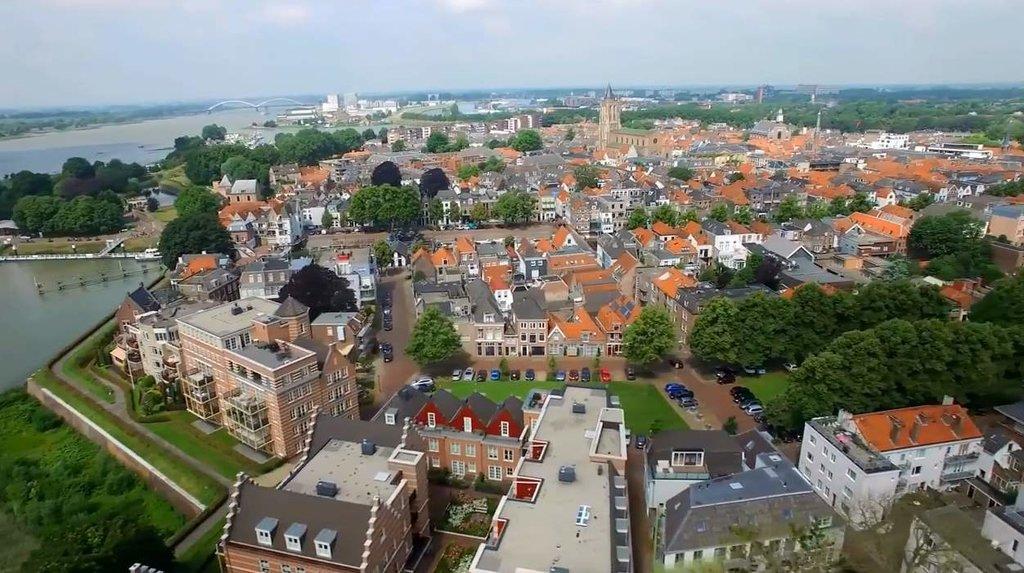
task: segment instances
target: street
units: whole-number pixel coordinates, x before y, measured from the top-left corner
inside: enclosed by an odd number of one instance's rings
[[[511,228],[499,227],[493,227],[471,230],[442,230],[424,229],[422,233],[423,239],[444,242],[452,242],[460,236],[467,236],[475,241],[485,241],[500,240],[512,235],[520,239],[537,239],[551,236],[555,228],[555,223],[536,223],[528,226]],[[309,236],[307,246],[310,250],[323,248],[343,246],[347,247],[370,246],[378,240],[387,238],[388,232],[356,232],[350,233],[317,234]]]

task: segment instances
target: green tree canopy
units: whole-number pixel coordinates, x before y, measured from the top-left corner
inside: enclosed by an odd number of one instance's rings
[[[581,165],[574,168],[573,175],[576,180],[576,186],[577,190],[582,190],[588,188],[597,188],[599,185],[599,177],[600,171],[596,166],[590,165]]]
[[[365,141],[373,140],[378,138],[377,132],[371,128],[366,128],[362,133],[362,139]]]
[[[400,187],[402,179],[400,168],[393,161],[383,161],[374,168],[371,175],[371,185],[375,186],[388,185],[395,187]]]
[[[369,186],[361,189],[351,198],[348,210],[348,218],[352,221],[363,225],[386,226],[392,227],[411,224],[419,218],[421,206],[419,194],[411,187],[394,187],[387,185],[381,186]]]
[[[960,252],[975,247],[983,232],[983,223],[975,218],[966,210],[958,210],[942,215],[923,217],[914,223],[908,238],[908,246],[913,254],[927,258],[931,258]]]
[[[462,180],[467,180],[473,177],[479,176],[481,172],[479,166],[472,164],[464,164],[459,166],[457,173],[458,178]]]
[[[232,240],[226,229],[220,223],[215,212],[195,212],[185,215],[180,215],[175,219],[169,222],[162,232],[159,243],[159,248],[164,266],[173,269],[180,256],[185,254],[206,252],[233,255],[235,250]]]
[[[535,130],[529,129],[525,129],[517,132],[510,142],[510,147],[521,152],[535,151],[543,148],[543,142],[539,133]]]
[[[414,359],[421,367],[448,359],[461,349],[461,339],[450,319],[441,313],[436,307],[428,306],[417,321],[412,331],[409,344],[406,348],[406,353]]]
[[[711,209],[708,214],[708,217],[719,222],[724,222],[728,220],[730,215],[730,209],[728,205],[724,203],[716,203]]]
[[[402,152],[407,150],[407,143],[403,140],[399,139],[392,142],[391,145],[391,152]]]
[[[201,137],[205,140],[222,141],[226,138],[227,130],[225,127],[214,124],[208,124],[202,128]]]
[[[269,182],[269,165],[257,162],[247,157],[241,156],[234,156],[229,158],[222,164],[221,169],[222,174],[227,175],[231,180],[248,179],[255,179],[262,185],[267,185]]]
[[[677,339],[679,330],[673,322],[667,310],[660,306],[645,306],[635,321],[626,328],[623,334],[623,343],[622,352],[624,357],[631,362],[640,365],[647,365],[663,358],[678,347]]]
[[[648,226],[650,222],[648,215],[645,209],[641,208],[636,208],[631,214],[627,222],[627,228],[631,230]]]
[[[804,215],[804,211],[800,204],[798,199],[793,193],[784,197],[774,213],[774,217],[777,222],[784,222],[800,218]]]
[[[970,320],[978,322],[988,322],[1010,326],[1015,325],[1024,325],[1024,274],[1015,277],[1003,279],[995,284],[990,292],[983,298],[971,307]]]
[[[196,186],[190,186],[179,193],[174,204],[179,216],[184,216],[197,213],[217,213],[220,207],[220,197],[216,195],[206,187]]]
[[[682,181],[688,181],[694,178],[694,170],[685,166],[670,167],[667,173],[670,178],[676,179]]]
[[[314,319],[324,312],[356,311],[357,306],[354,292],[346,278],[337,275],[334,271],[320,265],[313,263],[293,273],[286,285],[282,287],[279,293],[279,297],[282,301],[290,297],[295,299],[309,308],[310,318]]]
[[[535,212],[536,202],[536,197],[529,193],[519,190],[512,190],[500,195],[492,210],[493,215],[507,224],[517,224],[529,222],[532,218]]]
[[[386,240],[380,239],[374,243],[372,249],[378,268],[386,268],[391,266],[393,262],[393,250]]]

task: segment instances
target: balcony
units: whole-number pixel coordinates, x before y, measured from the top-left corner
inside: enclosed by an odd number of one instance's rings
[[[212,377],[198,372],[192,372],[184,379],[185,383],[184,393],[187,410],[202,419],[209,420],[217,416],[219,409],[216,392]]]
[[[972,452],[970,453],[946,456],[944,460],[944,466],[948,466],[966,463],[976,461],[981,455],[977,452]]]
[[[138,350],[139,346],[138,341],[135,335],[130,333],[122,333],[115,338],[115,343],[120,347],[127,350]]]
[[[267,415],[267,406],[262,397],[236,389],[228,393],[225,397],[227,427],[230,434],[244,444],[257,450],[267,451],[271,440],[270,427]]]
[[[940,478],[940,482],[946,483],[954,481],[958,481],[968,479],[975,475],[975,470],[973,469],[968,469],[943,473]]]

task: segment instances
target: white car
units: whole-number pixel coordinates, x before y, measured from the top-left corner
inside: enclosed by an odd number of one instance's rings
[[[451,376],[453,381],[460,381],[462,377],[462,370],[460,369],[454,369]]]
[[[429,393],[436,390],[435,382],[432,378],[425,376],[416,379],[414,382],[410,383],[410,386],[422,392]]]
[[[764,410],[763,406],[759,403],[753,402],[755,403],[748,404],[744,409],[747,414],[750,415],[763,414]]]
[[[467,381],[473,381],[474,371],[472,368],[466,368],[463,373],[462,376],[462,380]]]

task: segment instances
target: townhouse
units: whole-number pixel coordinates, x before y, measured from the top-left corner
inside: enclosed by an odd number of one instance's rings
[[[242,269],[240,280],[239,294],[241,298],[257,297],[261,298],[276,299],[282,289],[289,281],[293,273],[310,264],[311,258],[303,257],[291,260],[277,257],[267,257],[246,264]]]
[[[964,408],[947,399],[942,404],[907,408],[855,415],[841,410],[837,416],[812,419],[805,424],[799,466],[801,473],[813,484],[818,495],[856,526],[868,526],[878,522],[886,513],[894,500],[905,493],[927,488],[946,490],[976,475],[984,437]]]
[[[748,253],[743,244],[748,243],[759,244],[763,238],[760,234],[754,232],[749,228],[734,221],[729,221],[724,223],[710,219],[706,219],[701,223],[702,231],[708,238],[713,248],[714,255],[719,263],[729,268],[738,269],[744,265]]]
[[[317,572],[330,573],[364,572],[399,573],[417,563],[430,538],[428,467],[422,441],[410,428],[322,415],[315,416],[309,431],[303,434],[303,446],[298,463],[276,487],[259,486],[242,473],[232,489],[223,534],[216,547],[222,571],[226,573],[278,572],[287,573]]]
[[[259,298],[248,298],[199,311],[177,319],[182,361],[185,402],[188,411],[207,422],[225,427],[231,435],[254,450],[281,457],[290,457],[299,451],[313,411],[320,407],[336,416],[358,418],[358,405],[354,366],[336,341],[317,341],[312,338],[308,308],[291,298],[279,303]]]

